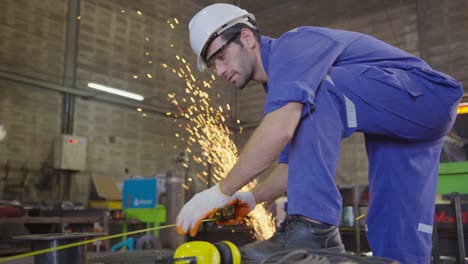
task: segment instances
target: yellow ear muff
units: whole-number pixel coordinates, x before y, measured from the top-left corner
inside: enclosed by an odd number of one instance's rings
[[[218,249],[212,244],[208,242],[204,241],[191,241],[183,244],[178,247],[174,253],[174,263],[177,264],[221,264],[221,257]]]
[[[226,241],[221,241],[214,244],[214,245],[218,250],[220,254],[221,258],[221,264],[240,264],[241,262],[241,255],[239,250],[232,242]]]

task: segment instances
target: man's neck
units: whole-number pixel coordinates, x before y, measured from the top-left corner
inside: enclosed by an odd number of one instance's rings
[[[253,80],[266,84],[268,81],[268,76],[263,65],[261,55],[260,49],[260,45],[259,44],[255,50],[256,61],[255,72],[255,73],[253,77]]]

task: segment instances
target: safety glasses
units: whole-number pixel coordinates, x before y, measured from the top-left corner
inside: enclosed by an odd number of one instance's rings
[[[207,59],[206,63],[207,67],[211,70],[216,70],[216,64],[220,62],[224,62],[226,51],[229,45],[234,41],[240,36],[240,32],[229,39],[217,50]]]

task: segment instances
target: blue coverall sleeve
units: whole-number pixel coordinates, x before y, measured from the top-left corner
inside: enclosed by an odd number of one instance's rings
[[[289,142],[285,147],[280,154],[278,159],[278,163],[283,163],[288,164],[289,156]]]
[[[277,45],[272,49],[269,61],[269,71],[268,92],[265,104],[264,111],[265,115],[280,108],[290,102],[300,102],[304,104],[303,116],[313,110],[315,106],[315,95],[320,83],[325,77],[330,69],[344,49],[345,45],[339,43],[332,39],[318,33],[310,32],[292,31],[285,34],[278,40]]]

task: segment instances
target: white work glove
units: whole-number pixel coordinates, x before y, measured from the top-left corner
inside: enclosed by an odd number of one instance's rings
[[[243,203],[248,206],[249,211],[252,211],[256,206],[256,201],[254,196],[251,191],[247,191],[243,192],[236,192],[232,197],[230,203],[231,204],[235,204],[231,202],[235,202],[236,199],[237,201],[237,203]]]
[[[186,234],[188,231],[191,237],[196,235],[203,220],[208,217],[212,217],[216,212],[223,207],[230,201],[231,197],[222,193],[220,189],[219,184],[218,184],[208,189],[196,194],[190,201],[185,204],[179,213],[176,220],[177,232],[180,234]]]
[[[6,137],[7,133],[4,129],[3,125],[0,125],[0,141],[1,141]]]
[[[235,214],[234,218],[224,221],[218,221],[217,223],[222,226],[225,225],[235,225],[242,222],[243,218],[254,209],[256,205],[256,201],[254,195],[249,190],[244,192],[236,192],[232,197],[228,204],[235,207]]]

